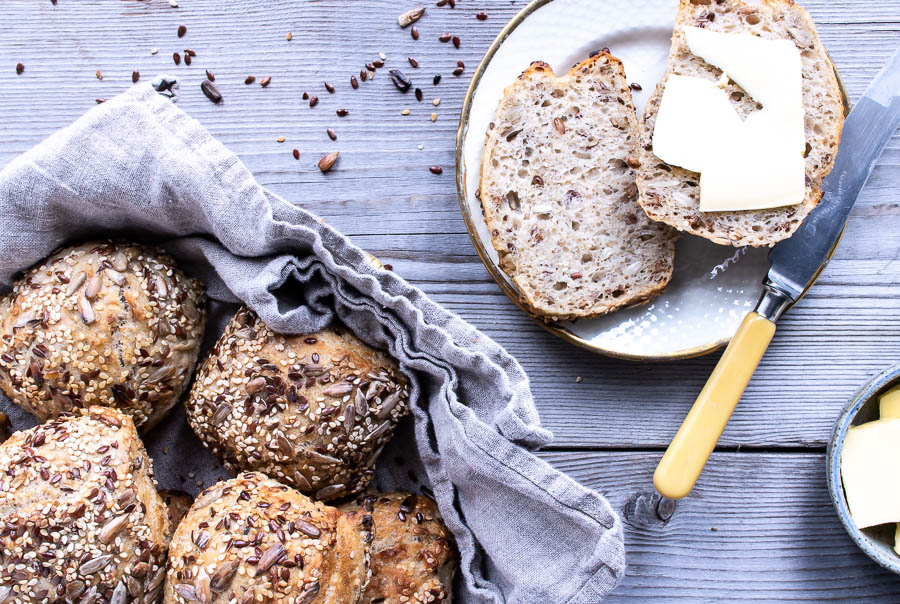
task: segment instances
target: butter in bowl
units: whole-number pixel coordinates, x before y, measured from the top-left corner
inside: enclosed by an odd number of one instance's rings
[[[900,365],[895,365],[874,378],[851,400],[837,421],[827,455],[829,491],[839,517],[851,538],[868,556],[884,567],[900,575],[900,475],[900,465],[896,464],[900,456]]]

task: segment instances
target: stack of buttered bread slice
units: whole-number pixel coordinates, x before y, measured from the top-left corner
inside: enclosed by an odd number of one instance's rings
[[[502,267],[518,290],[522,304],[531,314],[548,321],[594,317],[650,299],[661,292],[672,277],[677,231],[700,236],[720,244],[738,246],[769,246],[793,234],[821,197],[821,182],[831,169],[840,138],[845,108],[833,67],[805,10],[789,0],[765,0],[753,6],[738,0],[681,0],[666,72],[638,122],[622,63],[607,52],[599,52],[558,78],[546,63],[534,62],[505,92],[486,138],[479,189],[485,220]],[[766,40],[789,40],[800,53],[804,139],[805,197],[795,205],[740,211],[700,211],[700,174],[666,162],[654,154],[653,137],[661,100],[671,75],[700,77],[720,87],[741,120],[763,106],[720,69],[692,53],[685,39],[685,29],[696,28],[727,34],[750,34]],[[800,197],[804,186],[798,171]]]

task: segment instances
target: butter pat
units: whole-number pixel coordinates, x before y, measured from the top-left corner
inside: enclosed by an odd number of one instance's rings
[[[769,40],[747,34],[727,34],[694,27],[685,27],[685,38],[692,53],[724,71],[719,82],[674,74],[667,80],[654,128],[653,152],[666,162],[700,174],[700,211],[731,211],[754,210],[792,205],[802,202],[806,198],[804,113],[802,94],[802,66],[799,50],[788,40]],[[729,77],[764,107],[742,121],[721,85]]]
[[[844,490],[854,524],[859,528],[900,521],[900,464],[895,463],[900,457],[900,419],[890,418],[871,422],[850,428],[844,442],[841,458],[841,473]]]
[[[879,397],[879,410],[881,418],[900,418],[900,387],[897,387]]]

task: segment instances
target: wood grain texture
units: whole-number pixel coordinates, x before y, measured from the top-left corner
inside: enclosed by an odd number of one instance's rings
[[[843,530],[828,498],[825,483],[825,462],[823,454],[754,454],[714,453],[694,494],[667,509],[652,487],[652,475],[658,456],[644,453],[591,452],[580,456],[560,452],[542,455],[547,461],[608,496],[625,523],[628,566],[625,579],[606,601],[667,603],[706,602],[900,602],[900,577],[878,567],[859,551]]]
[[[460,217],[453,171],[455,137],[463,96],[481,56],[506,22],[526,4],[523,0],[458,0],[455,11],[429,2],[417,42],[396,25],[396,15],[413,5],[392,0],[316,0],[294,1],[183,0],[176,10],[163,0],[28,0],[4,0],[0,46],[0,166],[93,107],[97,98],[108,98],[130,87],[132,70],[139,70],[143,82],[161,72],[180,76],[179,104],[237,154],[261,182],[287,199],[318,214],[433,297],[504,345],[527,370],[544,424],[556,433],[555,450],[542,454],[563,470],[607,494],[625,518],[630,560],[628,576],[612,600],[667,602],[771,601],[900,601],[898,581],[867,560],[842,532],[825,494],[823,448],[842,405],[869,377],[900,358],[900,137],[893,138],[857,205],[836,256],[812,292],[782,320],[774,342],[719,443],[727,452],[715,453],[693,496],[679,503],[667,524],[633,510],[650,499],[652,470],[715,363],[717,356],[662,364],[637,364],[594,356],[556,339],[521,314],[492,281],[475,253]],[[900,2],[804,1],[854,100],[900,42]],[[403,69],[423,91],[423,103],[394,89],[384,70],[354,91],[348,79],[381,52],[387,56],[386,67]],[[214,106],[199,91],[205,68],[214,73],[225,102]],[[315,162],[331,150],[342,154],[332,172],[322,176]],[[173,64],[172,52],[197,51],[191,66]],[[461,35],[461,49],[437,41],[443,31]],[[305,90],[320,98],[314,109],[300,98]],[[462,78],[450,75],[459,59],[467,66]],[[257,84],[266,74],[273,78],[266,89]],[[440,176],[428,172],[432,164],[444,167]],[[444,75],[439,86],[431,85],[435,72]],[[188,28],[182,39],[175,34],[180,23]],[[326,79],[337,88],[333,95],[324,89]],[[486,22],[474,19],[481,10],[489,13]],[[18,61],[26,66],[21,77],[14,72]],[[326,128],[336,130],[337,141],[328,139]],[[244,85],[248,74],[256,75],[257,83]],[[346,108],[350,115],[339,119],[336,109]],[[415,56],[418,70],[406,61]]]

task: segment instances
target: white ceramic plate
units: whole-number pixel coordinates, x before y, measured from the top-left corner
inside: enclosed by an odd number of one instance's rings
[[[498,258],[484,222],[480,201],[476,198],[484,138],[504,89],[534,60],[547,61],[559,76],[589,56],[590,51],[606,47],[623,61],[629,81],[639,83],[644,90],[633,93],[639,115],[664,71],[679,0],[536,0],[522,11],[498,37],[476,72],[462,112],[457,151],[457,176],[461,206],[471,237],[486,267],[504,291],[518,304],[517,290],[497,264]],[[546,325],[551,331],[572,342],[607,355],[638,360],[682,358],[705,354],[728,343],[744,315],[756,305],[768,267],[767,250],[721,246],[693,236],[683,234],[677,245],[674,278],[662,294],[646,304],[619,311],[597,319]]]

